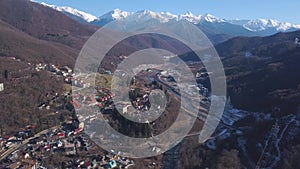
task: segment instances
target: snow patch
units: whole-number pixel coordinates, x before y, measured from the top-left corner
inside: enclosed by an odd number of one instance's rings
[[[81,18],[87,22],[91,22],[97,19],[97,17],[91,14],[83,12],[79,10],[69,7],[59,7],[54,5],[50,5],[43,2],[41,4],[45,6],[49,7],[61,12],[70,14],[78,17]]]

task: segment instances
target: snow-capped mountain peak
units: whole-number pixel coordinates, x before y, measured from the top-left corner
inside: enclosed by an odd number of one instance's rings
[[[286,31],[290,29],[299,29],[300,27],[300,25],[297,25],[286,22],[280,22],[276,20],[270,19],[256,19],[254,20],[249,20],[246,24],[242,25],[247,29],[255,32],[262,31],[266,30],[270,28],[276,29],[278,31]]]
[[[189,12],[186,13],[181,15],[180,14],[180,18],[188,21],[189,22],[196,24],[198,24],[200,21],[202,16],[200,15],[194,15],[193,13]]]
[[[132,14],[133,15],[135,16],[133,17],[139,17],[137,18],[145,17],[156,18],[158,14],[159,13],[152,12],[154,11],[146,10],[141,10],[139,11],[138,11]]]
[[[161,22],[168,22],[171,20],[178,20],[183,19],[195,24],[202,22],[218,23],[225,22],[225,20],[223,19],[218,18],[210,14],[203,15],[195,15],[190,12],[185,13],[187,14],[179,15],[175,15],[169,12],[155,12],[148,10],[142,10],[135,12],[126,12],[119,9],[116,9],[112,11],[105,14],[101,16],[98,20],[118,20],[128,18],[133,21],[134,17],[141,18],[143,17],[144,19],[148,18],[149,19],[157,19]]]
[[[236,31],[238,28],[241,33],[241,35],[245,35],[249,34],[254,35],[270,35],[279,32],[285,32],[292,31],[300,29],[300,25],[293,24],[286,22],[282,22],[272,19],[265,19],[243,20],[236,19],[234,20],[227,20],[216,17],[210,14],[200,15],[196,15],[190,12],[183,14],[179,15],[175,15],[169,12],[155,12],[148,10],[142,10],[135,12],[129,12],[118,9],[113,10],[99,17],[81,11],[70,7],[60,7],[53,5],[49,5],[45,3],[40,3],[43,5],[54,9],[61,12],[70,17],[80,22],[89,23],[102,26],[112,21],[117,20],[121,20],[126,19],[130,22],[139,19],[143,19],[146,23],[146,21],[153,20],[164,23],[172,21],[185,20],[198,26],[203,27],[212,25],[223,34],[229,33],[226,31],[232,28]],[[221,25],[218,23],[227,23]]]
[[[218,18],[210,14],[205,14],[203,17],[203,18],[205,21],[213,23],[213,22],[222,23],[220,22],[225,22],[225,20],[223,19]]]
[[[285,22],[280,22],[276,20],[270,19],[243,20],[227,20],[216,17],[210,14],[200,15],[196,15],[190,12],[180,15],[175,15],[168,12],[155,12],[148,10],[142,10],[135,12],[129,12],[123,11],[119,9],[116,9],[103,15],[97,19],[97,24],[102,26],[113,20],[127,19],[129,21],[133,21],[137,19],[149,20],[150,19],[155,19],[160,22],[164,23],[173,20],[186,20],[194,24],[213,24],[226,23],[231,24],[236,26],[240,26],[248,31],[255,33],[260,32],[266,32],[266,34],[272,34],[281,31],[285,32],[286,31],[290,31],[300,29],[300,25],[297,25]]]
[[[218,23],[221,23],[226,21],[223,19],[218,18],[210,14],[200,15],[194,15],[193,13],[189,12],[186,13],[182,15],[179,16],[181,17],[179,18],[184,19],[190,22],[195,24],[199,24],[201,22]]]
[[[91,14],[84,12],[81,11],[70,7],[59,7],[54,5],[50,5],[43,2],[41,4],[48,7],[52,8],[56,10],[64,13],[68,15],[68,16],[73,15],[74,17],[72,18],[76,17],[80,18],[87,22],[91,22],[97,19],[97,17]]]
[[[135,17],[141,18],[143,17],[147,19],[155,19],[159,20],[159,21],[164,23],[165,22],[169,22],[171,20],[178,20],[178,16],[176,15],[174,15],[169,12],[155,12],[147,10],[143,10],[132,14],[130,17],[134,18]]]
[[[159,12],[161,13],[151,11],[149,10],[142,10],[135,12],[129,12],[123,11],[119,9],[115,9],[115,10],[109,12],[105,14],[98,18],[98,22],[99,22],[103,21],[105,23],[104,21],[109,21],[126,19],[133,20],[142,18],[145,19],[156,19],[160,21],[161,22],[167,22],[171,20],[172,19],[178,19],[178,15],[174,15],[168,12]]]
[[[114,10],[108,13],[109,14],[110,14],[113,19],[118,19],[116,20],[120,19],[123,19],[130,15],[132,13],[125,11],[123,11],[117,8],[117,9]]]

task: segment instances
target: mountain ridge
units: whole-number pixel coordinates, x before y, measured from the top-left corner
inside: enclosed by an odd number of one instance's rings
[[[83,21],[97,25],[102,26],[114,20],[126,19],[127,17],[131,17],[135,14],[137,17],[146,16],[150,16],[154,18],[158,19],[163,22],[167,22],[171,20],[180,20],[184,19],[196,25],[209,23],[212,24],[216,24],[225,23],[232,24],[235,26],[240,26],[245,29],[254,33],[248,35],[253,36],[265,36],[273,34],[280,32],[287,32],[294,31],[300,29],[300,24],[294,24],[287,22],[283,22],[273,19],[265,19],[261,18],[257,19],[229,19],[219,18],[211,14],[207,13],[203,15],[196,15],[191,12],[187,12],[183,14],[175,15],[169,12],[155,12],[148,10],[140,10],[135,12],[131,12],[120,10],[122,9],[117,8],[106,13],[98,17],[97,17],[86,12],[81,11],[70,7],[60,7],[53,5],[49,5],[45,3],[41,3],[44,5],[52,8],[61,12],[74,19],[78,21]]]
[[[0,35],[1,56],[14,56],[25,61],[35,63],[39,62],[48,63],[65,64],[72,66],[75,62],[77,56],[85,42],[99,27],[92,25],[88,25],[77,22],[66,16],[60,12],[44,6],[38,3],[34,3],[28,0],[0,0]]]
[[[297,112],[300,106],[299,102],[296,101],[300,99],[300,81],[298,77],[300,76],[299,61],[300,47],[296,40],[300,35],[300,30],[292,32],[284,33],[278,33],[274,35],[265,37],[236,37],[216,46],[216,48],[222,60],[226,74],[228,87],[228,93],[231,98],[231,100],[236,107],[252,111],[270,111],[275,107],[279,107],[285,114]]]
[[[30,35],[39,39],[61,43],[70,47],[80,49],[88,38],[99,28],[93,25],[88,25],[79,23],[70,18],[65,16],[64,14],[51,8],[46,7],[43,5],[26,0],[9,0],[9,4],[7,0],[0,0],[0,19],[5,22]]]

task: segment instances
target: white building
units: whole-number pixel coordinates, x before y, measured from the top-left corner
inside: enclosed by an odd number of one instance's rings
[[[128,108],[132,105],[126,105],[124,106],[123,107],[123,114],[129,113],[128,112]]]
[[[0,92],[4,90],[4,84],[2,83],[0,83]]]

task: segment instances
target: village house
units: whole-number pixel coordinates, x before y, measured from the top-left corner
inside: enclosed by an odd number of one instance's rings
[[[90,83],[86,83],[82,80],[79,80],[75,78],[71,77],[66,77],[65,79],[65,83],[70,84],[71,84],[77,87],[84,88],[90,87]]]
[[[2,83],[0,83],[0,92],[4,90],[4,84]]]
[[[76,151],[75,144],[73,143],[66,143],[65,146],[64,145],[66,155],[76,155]]]
[[[72,69],[67,66],[62,66],[64,67],[60,67],[60,69],[62,72],[71,73],[72,73]]]

